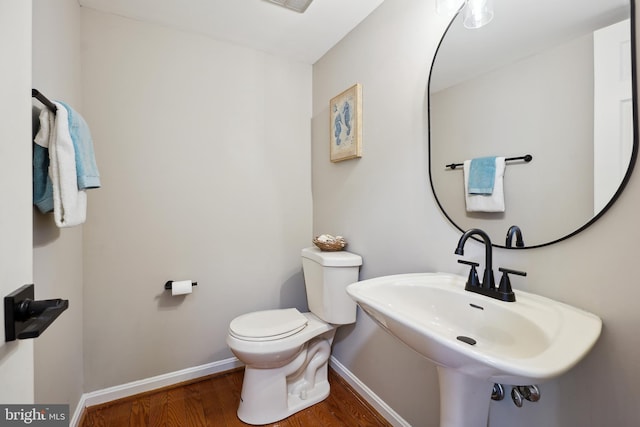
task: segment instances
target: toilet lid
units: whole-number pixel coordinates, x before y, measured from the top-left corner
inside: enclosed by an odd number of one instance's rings
[[[241,339],[253,341],[267,341],[279,339],[295,334],[304,328],[308,324],[308,319],[295,308],[285,309],[259,311],[239,316],[231,321],[229,329],[231,334]]]

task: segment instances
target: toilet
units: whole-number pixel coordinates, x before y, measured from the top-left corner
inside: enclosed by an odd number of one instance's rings
[[[226,343],[238,359],[245,364],[245,370],[240,403],[237,414],[244,423],[259,425],[274,423],[325,399],[329,394],[328,365],[333,339],[338,326],[356,322],[356,303],[346,293],[346,286],[357,281],[362,258],[358,255],[344,251],[334,252],[323,252],[316,247],[302,249],[302,261],[309,312],[304,314],[294,308],[260,311],[242,315],[231,321]]]

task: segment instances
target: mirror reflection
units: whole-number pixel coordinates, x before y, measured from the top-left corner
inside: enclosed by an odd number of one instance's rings
[[[429,87],[430,174],[433,191],[444,213],[456,227],[462,230],[476,227],[487,231],[495,245],[504,247],[507,230],[514,224],[522,230],[525,247],[538,247],[561,240],[588,226],[616,199],[631,171],[637,148],[633,93],[630,5],[628,0],[569,1],[545,0],[493,0],[494,18],[487,26],[471,30],[464,28],[461,14],[454,19],[443,37],[432,66]],[[517,160],[506,162],[503,176],[504,212],[470,211],[465,200],[466,186],[462,167],[451,168],[445,166],[487,156],[519,157],[531,154],[532,161]]]

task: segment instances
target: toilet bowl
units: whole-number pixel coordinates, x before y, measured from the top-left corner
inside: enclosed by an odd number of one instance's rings
[[[231,321],[226,343],[239,360],[245,364],[245,370],[238,416],[245,423],[257,425],[274,423],[325,399],[329,395],[328,364],[333,340],[338,325],[355,322],[356,305],[346,293],[346,286],[358,280],[358,271],[362,261],[360,256],[346,252],[327,253],[315,248],[307,248],[302,250],[304,275],[308,301],[311,312],[303,313],[294,308],[259,311],[239,316]]]
[[[287,417],[326,398],[329,393],[329,385],[327,379],[327,363],[336,327],[321,320],[311,313],[301,313],[291,308],[306,320],[304,327],[292,335],[271,340],[250,341],[236,336],[231,326],[226,342],[238,359],[245,363],[245,370],[238,416],[244,422],[255,425],[269,424]],[[256,312],[249,315],[273,314],[276,310],[267,312]],[[309,358],[316,360],[311,365]]]

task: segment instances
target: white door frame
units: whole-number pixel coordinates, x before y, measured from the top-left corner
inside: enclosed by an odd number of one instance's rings
[[[31,1],[19,0],[0,0],[0,287],[0,314],[2,318],[0,322],[0,404],[34,404],[34,369],[33,340],[19,340],[6,343],[4,337],[4,296],[25,284],[32,283],[32,215],[31,106],[31,58],[32,8]]]

